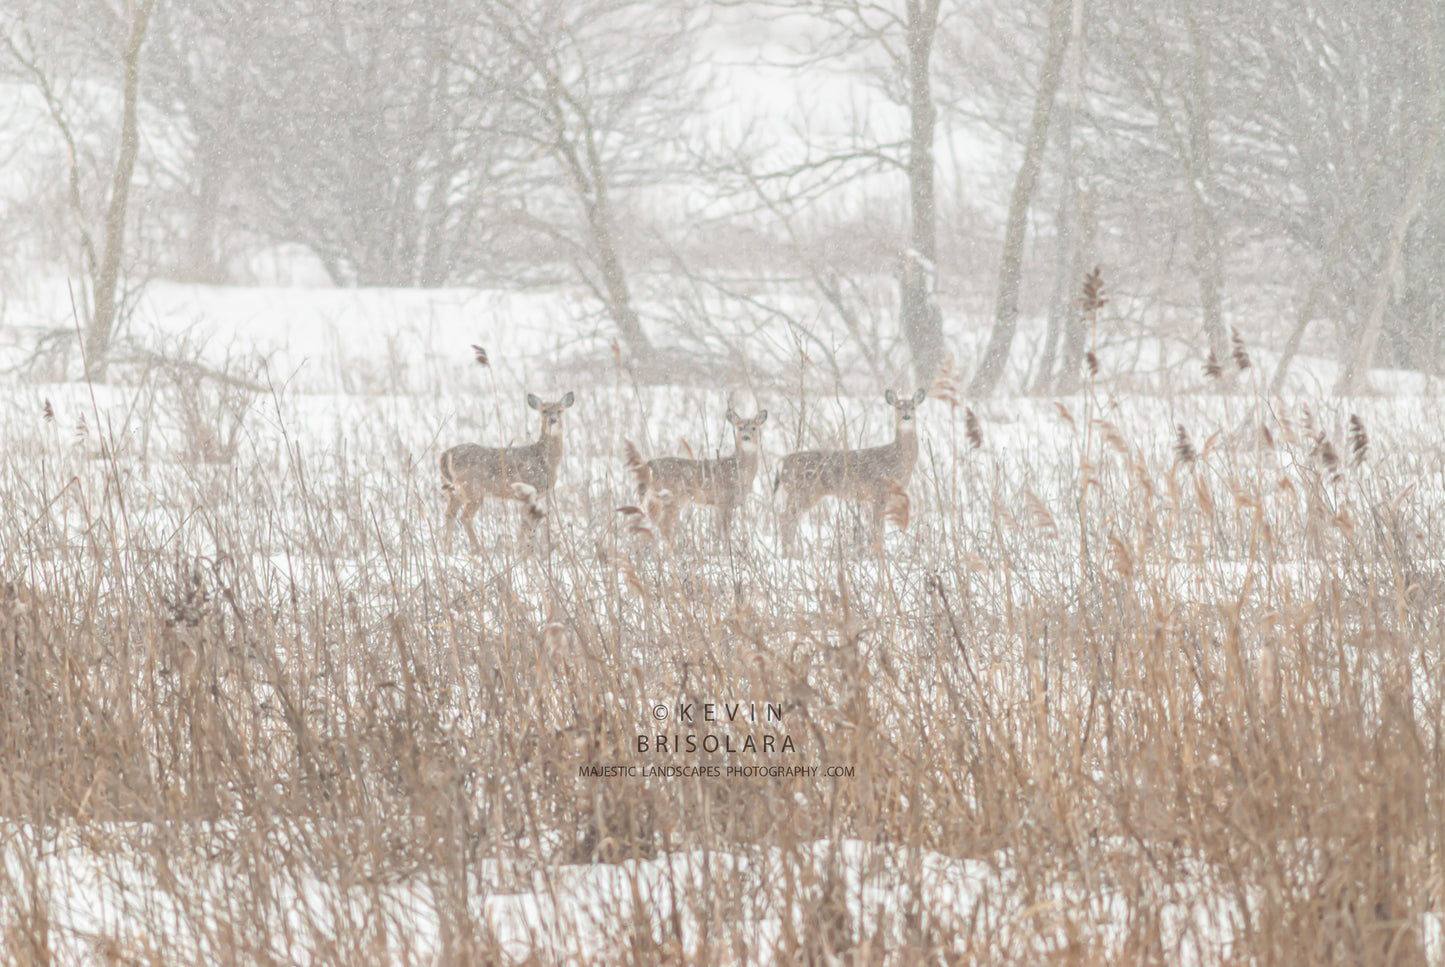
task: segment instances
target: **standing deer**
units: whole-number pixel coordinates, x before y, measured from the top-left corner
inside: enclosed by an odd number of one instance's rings
[[[525,502],[523,537],[527,536],[544,515],[539,502],[550,495],[563,453],[562,412],[575,403],[575,394],[569,391],[559,402],[544,403],[534,394],[527,394],[526,405],[542,414],[541,433],[537,441],[529,445],[495,448],[469,443],[456,446],[443,453],[440,460],[443,489],[449,493],[446,514],[446,548],[450,551],[452,531],[459,515],[466,529],[474,551],[481,552],[482,546],[471,521],[486,496]]]
[[[866,503],[871,507],[871,523],[874,536],[881,539],[884,510],[890,488],[906,489],[919,454],[914,409],[926,398],[926,390],[920,388],[912,398],[901,398],[890,388],[884,398],[894,408],[895,439],[887,445],[857,450],[815,450],[792,453],[785,457],[774,485],[774,491],[786,490],[786,504],[782,516],[783,545],[792,548],[800,517],[825,496]]]
[[[685,504],[714,505],[717,509],[717,527],[723,537],[729,537],[732,517],[752,489],[760,457],[761,427],[769,415],[765,409],[745,421],[730,407],[725,416],[733,428],[735,446],[733,455],[709,460],[695,460],[677,457],[660,457],[643,464],[629,442],[629,465],[637,479],[639,500],[667,539],[671,540],[680,511]]]

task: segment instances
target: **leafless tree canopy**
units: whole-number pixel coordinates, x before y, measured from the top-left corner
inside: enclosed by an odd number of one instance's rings
[[[769,285],[804,284],[820,302],[824,318],[786,320],[805,342],[830,325],[874,373],[910,368],[925,382],[950,353],[968,365],[976,394],[1003,384],[1021,323],[1047,318],[1024,389],[1069,392],[1089,346],[1146,327],[1198,361],[1228,354],[1228,328],[1244,324],[1280,353],[1280,374],[1303,343],[1344,363],[1340,390],[1357,390],[1372,364],[1439,370],[1445,359],[1445,202],[1441,202],[1444,14],[1433,0],[1373,4],[1350,0],[1026,0],[1017,4],[919,0],[689,3],[622,0],[380,0],[359,5],[316,0],[79,0],[22,0],[0,13],[0,61],[19,136],[0,155],[17,172],[3,201],[12,255],[62,260],[77,272],[98,358],[129,291],[146,278],[245,284],[260,251],[303,253],[337,286],[578,283],[639,363],[707,335],[705,291],[758,299]],[[787,99],[795,91],[848,90],[838,97],[800,96],[788,131],[767,130],[729,80],[753,69]],[[1110,332],[1087,329],[1075,298],[1084,271],[1105,264],[1123,321]],[[655,287],[659,267],[687,280],[691,309],[677,310]],[[19,164],[19,143],[33,136],[48,145],[49,171]]]

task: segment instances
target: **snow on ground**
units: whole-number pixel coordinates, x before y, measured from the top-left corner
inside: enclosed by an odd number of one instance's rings
[[[811,927],[773,886],[783,881],[782,857],[775,849],[751,854],[693,851],[613,864],[561,866],[517,878],[489,862],[476,871],[464,904],[501,954],[520,962],[533,955],[552,963],[582,964],[625,953],[635,942],[636,911],[647,905],[681,927],[681,953],[692,957],[703,942],[741,941],[749,951],[769,951],[780,942],[787,919],[792,933],[803,934]],[[45,831],[0,825],[11,882],[30,884],[51,918],[53,950],[64,962],[82,962],[103,954],[99,939],[133,936],[128,918],[150,925],[144,943],[163,948],[175,962],[204,955],[210,939],[197,932],[226,921],[229,884],[224,861],[209,869],[177,869],[163,876],[130,858],[141,854],[124,848],[126,839],[149,832],[123,826]],[[1051,919],[1049,909],[1072,904],[1068,888],[1024,884],[997,864],[847,841],[812,843],[813,886],[837,869],[848,917],[867,935],[901,940],[909,910],[919,910],[968,948],[986,938],[993,949],[1043,956],[1067,942],[1062,924],[1057,935],[1037,927]],[[329,920],[347,916],[381,925],[393,955],[411,962],[429,962],[444,950],[441,933],[449,899],[435,883],[419,880],[360,885],[347,892],[331,884],[281,884],[268,913],[274,945],[266,954],[286,963],[314,958]],[[1157,911],[1163,945],[1181,965],[1202,962],[1201,942],[1227,949],[1238,926],[1222,903],[1166,903]],[[752,895],[738,899],[741,916],[705,922],[687,897],[701,894],[708,880],[731,880]],[[194,891],[183,904],[172,891],[201,881],[210,919],[196,916]],[[213,829],[219,853],[234,830]],[[1123,911],[1098,909],[1103,922]],[[654,938],[664,950],[669,938]]]
[[[457,442],[519,443],[538,432],[525,392],[552,399],[576,390],[551,525],[555,540],[579,561],[615,536],[614,509],[634,500],[620,457],[626,439],[650,455],[731,451],[724,411],[768,409],[763,463],[750,505],[749,566],[770,574],[769,586],[809,592],[814,571],[783,553],[769,499],[778,459],[793,447],[873,445],[890,439],[891,416],[877,381],[861,377],[848,395],[789,393],[787,377],[745,385],[640,385],[612,361],[610,332],[567,292],[222,289],[150,285],[124,338],[158,356],[127,364],[124,380],[99,386],[23,373],[0,384],[7,407],[7,444],[28,469],[3,483],[22,530],[54,521],[54,541],[81,541],[95,526],[89,508],[117,470],[132,494],[130,527],[203,557],[217,553],[214,536],[195,524],[197,495],[219,487],[252,494],[270,542],[256,549],[279,589],[385,596],[425,564],[392,561],[389,547],[406,528],[441,536],[438,454]],[[1242,508],[1248,498],[1303,503],[1279,485],[1309,459],[1310,433],[1328,432],[1343,453],[1347,418],[1357,413],[1372,434],[1373,469],[1325,486],[1331,513],[1364,516],[1366,499],[1438,507],[1445,496],[1445,450],[1436,439],[1445,409],[1434,382],[1414,374],[1373,373],[1380,396],[1322,400],[1299,390],[1330,385],[1331,364],[1302,358],[1288,398],[1205,393],[1203,381],[1150,395],[1115,395],[1106,371],[1094,393],[1058,400],[999,398],[969,404],[981,420],[984,448],[969,449],[963,409],[932,401],[920,410],[921,455],[913,489],[916,522],[908,532],[890,531],[884,546],[902,558],[912,542],[970,540],[1006,510],[1015,523],[1013,567],[983,558],[967,577],[985,595],[1009,582],[1058,586],[1077,580],[1078,558],[1052,550],[1078,539],[1068,530],[1085,472],[1127,480],[1133,460],[1172,474],[1181,492],[1159,498],[1183,508],[1210,492],[1219,504]],[[742,874],[768,855],[688,852],[621,864],[555,868],[532,884],[483,869],[466,900],[504,951],[519,955],[536,945],[558,960],[580,962],[627,933],[633,903],[661,904],[710,868]],[[90,936],[125,936],[127,916],[173,925],[177,950],[196,944],[194,911],[171,910],[163,876],[108,848],[105,828],[45,832],[12,824],[0,832],[11,882],[32,882],[48,899],[56,933],[80,959]],[[867,843],[845,842],[841,848],[851,914],[860,921],[896,923],[908,884],[898,871],[915,869],[929,908],[964,925],[985,892],[1021,917],[1039,915],[1038,903],[1068,905],[1067,892],[1023,889],[1003,856],[986,863],[936,855],[883,857]],[[439,949],[442,897],[426,882],[394,882],[353,898],[317,881],[276,902],[297,947],[273,951],[282,960],[306,954],[316,925],[358,904],[390,924],[392,940],[420,960]],[[1187,599],[1191,585],[1228,588],[1247,604],[1247,589],[1267,582],[1317,585],[1325,572],[1321,559],[1285,559],[1260,568],[1242,548],[1180,548],[1161,580]],[[1165,932],[1181,963],[1204,958],[1191,944],[1226,950],[1239,924],[1207,892],[1163,910]],[[17,363],[35,329],[73,325],[65,285],[51,282],[8,306],[0,352]],[[1190,471],[1171,460],[1181,426],[1205,453],[1227,438],[1246,439],[1260,421],[1297,429],[1301,441],[1255,460],[1207,461]],[[857,528],[853,514],[824,505],[803,528],[805,544],[820,548],[836,528]],[[514,574],[523,595],[590,581],[584,568]],[[777,940],[785,913],[763,903],[742,921],[756,950]],[[366,521],[319,520],[316,494],[359,495]],[[212,379],[193,384],[166,360],[196,363],[245,383],[232,398]],[[490,506],[482,515],[489,539],[514,540],[515,510]],[[1011,655],[987,656],[1001,703],[1022,701],[1005,673]],[[1436,963],[1442,955],[1439,918],[1430,917],[1423,936]],[[899,595],[923,597],[923,574],[901,574]],[[225,864],[190,874],[215,880],[216,903],[223,903]],[[316,529],[332,529],[333,555],[314,556]],[[880,583],[895,576],[881,560],[855,572]],[[703,926],[689,910],[683,945],[695,944]],[[206,459],[230,434],[236,441],[232,459]],[[44,575],[44,560],[11,561],[4,566]],[[702,511],[689,532],[704,541],[710,513]],[[1438,576],[1445,563],[1431,554],[1416,565]],[[950,325],[980,344],[979,330],[954,319]],[[474,362],[472,345],[486,347],[489,366]],[[1113,450],[1099,442],[1112,431],[1123,444]],[[1084,468],[1085,443],[1102,456]],[[1104,905],[1101,920],[1125,915]],[[1029,364],[1021,350],[1014,376]]]
[[[680,926],[681,954],[693,957],[702,943],[740,943],[760,953],[776,947],[790,918],[792,932],[803,935],[810,927],[774,888],[784,877],[777,850],[749,854],[693,851],[619,863],[555,867],[518,878],[488,861],[477,870],[462,901],[497,953],[518,963],[537,956],[556,964],[583,964],[636,950],[636,913],[641,905],[663,913],[653,921]],[[130,858],[123,841],[145,832],[120,826],[46,831],[0,825],[7,871],[13,882],[29,884],[50,915],[53,949],[63,962],[84,962],[108,952],[99,939],[136,936],[138,956],[141,935],[127,928],[128,918],[149,925],[144,944],[164,948],[175,963],[203,955],[212,939],[197,933],[227,921],[229,884],[224,861],[208,869],[177,869],[160,876]],[[957,938],[959,950],[987,949],[1025,960],[1067,950],[1072,927],[1054,913],[1078,906],[1068,887],[1025,883],[1000,864],[844,841],[812,844],[815,884],[839,869],[847,915],[864,935],[900,942],[912,909]],[[284,962],[305,962],[324,950],[328,923],[342,917],[376,925],[391,955],[408,962],[429,963],[445,950],[441,934],[451,898],[440,884],[423,880],[370,883],[342,891],[335,884],[282,882],[267,911],[273,947],[264,954]],[[1194,897],[1163,902],[1154,910],[1160,947],[1176,965],[1200,964],[1240,942],[1239,913],[1224,902]],[[733,880],[752,896],[739,900],[740,916],[705,921],[686,898],[700,894],[709,880]],[[1437,964],[1444,953],[1440,916],[1427,915],[1420,926],[1426,960]],[[201,880],[209,917],[197,917],[195,892],[182,904],[167,888],[193,887]],[[1089,911],[1104,928],[1130,912],[1106,903]],[[1129,853],[1128,843],[1104,844],[1103,852]],[[213,829],[218,847],[235,832]],[[662,953],[671,939],[660,935],[652,938]]]

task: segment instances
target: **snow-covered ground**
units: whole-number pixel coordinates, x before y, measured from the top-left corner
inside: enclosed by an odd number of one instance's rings
[[[480,517],[484,535],[509,548],[508,603],[489,599],[477,608],[516,608],[542,627],[559,601],[606,597],[625,560],[642,592],[671,580],[670,560],[802,601],[821,595],[835,557],[857,585],[888,593],[898,615],[923,614],[939,566],[984,609],[1080,586],[1082,566],[1122,573],[1147,566],[1158,593],[1179,604],[1234,600],[1254,668],[1288,663],[1263,643],[1281,600],[1308,596],[1343,569],[1384,507],[1399,513],[1417,581],[1440,581],[1445,416],[1435,382],[1412,374],[1373,373],[1377,395],[1349,400],[1317,397],[1334,377],[1330,363],[1302,358],[1285,398],[1255,392],[1270,359],[1259,350],[1237,393],[1215,394],[1196,370],[1176,363],[1157,393],[1122,394],[1124,354],[1105,352],[1100,378],[1078,397],[931,401],[920,407],[920,450],[908,530],[889,529],[880,554],[859,545],[856,515],[825,503],[809,517],[798,557],[781,547],[771,488],[782,455],[798,447],[880,444],[893,432],[882,380],[853,369],[845,383],[805,362],[740,368],[742,379],[641,385],[613,352],[611,332],[573,292],[214,289],[156,283],[148,287],[126,332],[113,383],[79,383],[62,350],[13,372],[0,386],[6,410],[4,573],[45,594],[73,585],[90,562],[65,550],[103,539],[119,556],[167,553],[216,565],[238,546],[217,508],[236,515],[262,595],[278,609],[298,596],[331,594],[377,614],[429,582],[496,583],[492,566],[443,549],[437,456],[455,442],[523,443],[538,432],[525,393],[551,399],[575,391],[550,527],[553,556],[512,555],[518,511],[489,504]],[[459,884],[423,874],[382,879],[288,875],[256,913],[273,948],[254,955],[295,962],[320,958],[338,923],[364,924],[399,961],[426,962],[451,945],[459,909],[502,956],[582,963],[636,949],[640,907],[677,920],[674,935],[647,936],[655,959],[691,955],[720,930],[751,961],[807,929],[782,886],[782,859],[766,844],[721,844],[717,850],[662,850],[650,859],[584,866],[549,860],[524,869],[484,860]],[[10,911],[28,893],[63,961],[141,958],[159,944],[176,963],[225,946],[213,932],[236,917],[225,844],[248,831],[218,826],[214,860],[165,869],[162,829],[73,822],[47,829],[13,819],[0,826]],[[1083,898],[1070,883],[1030,883],[1006,853],[971,859],[848,839],[812,842],[812,890],[836,867],[851,928],[887,947],[921,912],[958,952],[1027,962],[1069,949],[1071,931],[1088,921],[1107,950],[1138,928],[1140,912],[1104,888]],[[730,452],[726,408],[768,409],[763,458],[736,561],[709,552],[709,511],[693,512],[677,551],[637,541],[621,530],[616,507],[635,501],[621,455],[628,439],[647,455]],[[1237,890],[1200,865],[1192,892],[1160,884],[1157,943],[1171,963],[1208,963],[1247,955]],[[7,304],[0,350],[13,367],[28,356],[36,331],[74,326],[64,283],[49,281]],[[999,708],[1026,710],[1033,700],[1029,655],[1002,634],[994,652],[973,655]],[[746,885],[733,911],[699,910],[685,899],[719,876]],[[739,318],[732,336],[785,360],[790,337]],[[1178,543],[1146,553],[1129,517],[1153,517]],[[959,360],[971,359],[984,334],[968,319],[948,320]],[[1422,654],[1415,695],[1424,710],[1441,707],[1430,657]],[[1416,923],[1431,963],[1445,957],[1437,910]],[[1283,553],[1271,557],[1251,544],[1251,519],[1269,524]],[[887,640],[893,662],[935,661],[911,640]],[[1369,431],[1363,462],[1354,467],[1347,421],[1355,414]],[[1089,535],[1120,535],[1108,553],[1080,551],[1082,520]],[[1099,853],[1148,868],[1131,844],[1105,841]],[[1026,371],[1033,328],[1018,341],[1013,378]],[[1338,474],[1317,456],[1321,432],[1338,451]],[[118,490],[124,497],[120,524],[101,513]],[[966,411],[978,416],[983,446],[971,446]],[[1181,427],[1200,458],[1179,460]],[[657,657],[629,654],[641,669]]]

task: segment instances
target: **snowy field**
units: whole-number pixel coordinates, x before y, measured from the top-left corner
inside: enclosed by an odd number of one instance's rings
[[[1333,367],[1304,358],[1283,398],[1259,392],[1273,361],[1261,352],[1224,392],[1166,344],[1111,353],[1078,397],[969,400],[945,378],[919,410],[920,456],[911,487],[877,543],[857,509],[826,501],[809,515],[793,553],[782,544],[772,479],[792,449],[884,444],[893,431],[884,388],[911,391],[887,360],[874,372],[843,343],[803,348],[784,327],[736,313],[686,349],[717,364],[647,386],[619,362],[608,329],[569,292],[212,289],[154,283],[144,292],[110,384],[77,383],[63,350],[29,361],[35,333],[74,325],[63,283],[6,304],[4,404],[0,738],[17,771],[0,779],[0,922],[16,962],[1011,963],[1129,961],[1203,964],[1352,958],[1441,963],[1441,722],[1445,720],[1445,406],[1430,379],[1377,371],[1370,397],[1323,398]],[[525,394],[553,401],[569,391],[564,458],[545,525],[524,539],[517,505],[486,504],[477,520],[485,551],[445,546],[438,457],[454,443],[528,443],[539,431]],[[637,499],[622,454],[729,454],[728,408],[768,412],[759,477],[729,541],[715,535],[710,509],[694,507],[671,545],[617,512]],[[747,702],[779,707],[779,720],[688,725],[725,742],[790,737],[790,753],[657,751],[658,736],[683,733],[682,706]],[[983,327],[950,318],[948,335],[967,373]],[[819,769],[797,775],[728,775],[738,765]],[[1018,342],[1015,385],[1031,356],[1029,331]],[[648,773],[667,766],[723,770],[717,775]]]

